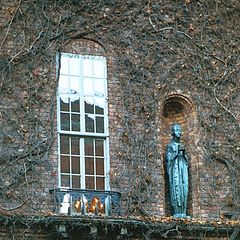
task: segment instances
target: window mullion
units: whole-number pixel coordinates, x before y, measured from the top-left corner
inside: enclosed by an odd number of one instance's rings
[[[105,188],[106,190],[110,190],[109,179],[110,181],[109,176],[110,166],[109,151],[109,138],[106,138],[105,142],[104,140],[104,160],[105,158],[104,164],[104,168],[105,184]]]
[[[85,113],[84,96],[84,84],[83,67],[83,60],[81,56],[80,61],[80,73],[81,71],[80,78],[80,87],[81,85],[80,94],[80,122],[81,120],[80,132],[83,133],[85,132]]]
[[[80,138],[80,160],[81,170],[80,175],[81,173],[81,188],[84,189],[85,189],[85,158],[84,143],[84,138]]]

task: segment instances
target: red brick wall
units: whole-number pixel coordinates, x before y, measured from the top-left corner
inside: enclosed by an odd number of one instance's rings
[[[0,118],[2,122],[1,149],[12,149],[16,157],[32,139],[33,133],[25,127],[32,125],[23,121],[19,113],[28,113],[29,96],[36,90],[42,100],[36,101],[36,95],[30,105],[38,113],[37,117],[41,122],[43,130],[38,129],[39,135],[46,135],[52,131],[53,142],[45,157],[44,161],[34,166],[34,172],[29,171],[22,179],[26,178],[30,184],[21,183],[19,189],[9,189],[4,192],[3,208],[18,205],[18,198],[25,190],[31,193],[29,198],[33,203],[30,208],[26,203],[22,207],[22,211],[48,212],[52,210],[48,189],[58,186],[57,179],[58,168],[57,155],[56,96],[57,81],[55,75],[55,55],[58,49],[77,53],[103,55],[107,58],[110,147],[110,189],[122,192],[122,209],[124,215],[133,215],[146,214],[164,216],[170,213],[166,197],[167,188],[164,166],[164,158],[166,145],[171,138],[170,126],[175,122],[179,122],[183,130],[182,140],[190,157],[190,179],[189,214],[194,217],[207,218],[219,218],[222,213],[231,210],[232,193],[230,176],[226,166],[218,161],[209,161],[210,149],[204,144],[212,136],[213,142],[221,145],[223,150],[228,148],[231,143],[224,137],[224,132],[234,128],[232,117],[226,112],[220,113],[220,117],[225,127],[223,132],[216,131],[213,139],[213,125],[208,132],[208,122],[214,121],[211,115],[213,110],[219,107],[209,88],[196,83],[200,74],[191,75],[200,65],[191,65],[200,50],[189,39],[190,34],[195,34],[187,28],[183,30],[189,34],[176,37],[171,29],[163,36],[154,31],[148,17],[144,15],[148,10],[137,4],[131,11],[138,10],[138,14],[129,21],[125,19],[124,11],[113,16],[107,17],[113,9],[106,6],[102,7],[100,15],[96,12],[91,15],[86,9],[75,10],[80,6],[56,6],[49,3],[48,12],[49,19],[43,17],[45,12],[41,12],[42,23],[46,24],[41,29],[41,22],[27,20],[32,18],[38,13],[33,4],[30,12],[26,3],[18,7],[18,1],[9,3],[4,0],[1,8],[0,23],[4,33],[0,36],[1,50],[1,64],[8,62],[9,70],[5,77],[6,67],[2,71],[3,83],[1,87],[2,98]],[[183,7],[180,3],[165,4],[164,8],[169,9],[170,15],[166,13],[158,22],[171,23],[166,21],[170,16],[180,14]],[[230,92],[230,87],[222,86],[219,91],[223,99]],[[231,107],[235,113],[238,107],[238,98],[233,98]],[[198,16],[198,6],[184,4],[191,7],[193,16]],[[9,181],[7,171],[2,181],[4,186]],[[216,68],[211,74],[222,75],[220,68]],[[43,32],[45,42],[41,43],[39,31]],[[19,161],[19,167],[24,173],[24,163]],[[188,48],[183,49],[181,43],[186,40]],[[18,102],[27,107],[18,109]],[[118,14],[122,17],[117,21],[113,21]],[[11,123],[8,118],[7,114],[12,114]],[[30,158],[24,158],[26,165]],[[184,52],[191,48],[189,55]],[[38,160],[38,155],[34,155],[34,159]],[[73,19],[68,23],[68,17]],[[133,21],[137,16],[138,22]],[[17,14],[14,18],[15,10]]]

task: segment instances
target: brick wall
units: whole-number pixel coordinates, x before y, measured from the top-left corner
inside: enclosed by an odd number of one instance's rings
[[[58,186],[57,177],[58,170],[57,149],[56,103],[55,53],[60,49],[75,53],[105,55],[107,60],[108,84],[108,99],[110,142],[110,181],[111,189],[122,192],[122,207],[124,215],[133,215],[146,214],[164,216],[169,215],[166,178],[164,163],[165,148],[171,137],[170,127],[174,121],[181,124],[183,131],[182,140],[190,157],[190,192],[188,208],[189,215],[201,218],[220,218],[221,214],[227,211],[231,211],[232,188],[229,172],[224,164],[218,162],[208,161],[209,151],[205,144],[212,132],[208,132],[205,123],[211,120],[211,108],[217,104],[210,92],[195,82],[195,76],[190,75],[193,71],[190,59],[182,53],[183,49],[179,45],[186,39],[172,37],[171,29],[165,36],[152,35],[152,28],[151,23],[143,13],[140,5],[136,5],[132,10],[139,9],[138,21],[142,24],[136,26],[132,18],[128,25],[122,11],[122,20],[117,23],[110,20],[115,18],[106,16],[111,13],[111,7],[104,6],[101,15],[96,12],[92,15],[82,10],[75,12],[76,6],[72,8],[66,5],[64,9],[50,4],[47,13],[51,19],[51,26],[43,31],[47,31],[45,42],[37,44],[41,39],[39,33],[40,22],[35,24],[29,21],[31,31],[27,30],[27,16],[31,18],[36,10],[26,11],[27,5],[19,5],[3,1],[0,20],[3,31],[0,41],[3,45],[2,50],[1,63],[8,62],[10,67],[9,73],[5,76],[6,68],[2,69],[4,81],[2,88],[1,119],[3,123],[3,130],[1,134],[1,150],[8,149],[17,152],[26,147],[25,139],[31,140],[31,132],[22,133],[27,124],[18,121],[18,102],[28,102],[28,96],[34,89],[41,88],[38,93],[42,101],[32,103],[31,107],[35,106],[38,118],[46,129],[37,131],[42,135],[52,132],[52,147],[46,151],[45,161],[35,166],[34,173],[29,172],[22,177],[28,179],[29,185],[23,184],[13,193],[17,196],[26,190],[31,193],[29,198],[35,202],[30,206],[23,204],[22,211],[52,212],[52,207],[48,190]],[[3,204],[4,208],[17,206],[11,203],[12,190],[6,190]],[[223,139],[222,132],[216,132],[214,140],[226,149],[229,143],[227,139]],[[225,125],[225,131],[232,128],[232,118],[225,112],[220,114]],[[181,3],[170,6],[169,10],[173,14],[178,6],[181,12]],[[14,126],[7,119],[7,112],[13,116]],[[23,139],[17,139],[18,134],[16,126],[20,128]],[[225,96],[229,92],[223,85],[221,96]],[[142,18],[148,23],[144,28],[148,34],[144,34]],[[198,8],[191,5],[194,15],[198,14]],[[28,79],[34,79],[34,85],[30,88]],[[236,98],[232,107],[233,111],[237,109]],[[92,24],[89,28],[84,27],[88,21]],[[37,47],[26,50],[29,44]],[[193,52],[197,54],[196,47],[191,45]],[[24,37],[31,42],[23,44]],[[3,184],[7,185],[8,180],[6,175]],[[69,22],[63,18],[74,18]],[[17,14],[11,22],[15,10]],[[95,29],[95,24],[99,22],[99,27]],[[82,12],[84,19],[78,16]],[[39,179],[32,183],[30,179]],[[62,31],[58,33],[59,25]],[[28,158],[23,158],[27,164]],[[40,19],[44,19],[43,12]],[[12,143],[12,138],[17,138]],[[164,18],[160,21],[168,21]],[[42,83],[41,87],[36,85]],[[38,158],[37,154],[34,159]]]

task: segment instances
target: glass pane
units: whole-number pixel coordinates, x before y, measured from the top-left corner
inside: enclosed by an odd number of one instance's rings
[[[59,157],[61,158],[61,173],[70,173],[70,160],[69,156],[63,156]]]
[[[60,99],[60,111],[65,111],[69,112],[69,100],[68,96],[61,96]]]
[[[70,94],[78,94],[79,96],[81,88],[80,83],[80,78],[78,77],[72,77],[71,75],[70,80]]]
[[[60,73],[63,74],[68,74],[68,65],[69,67],[68,61],[68,57],[63,55],[61,55],[61,64]]]
[[[96,158],[96,175],[104,175],[104,158]]]
[[[71,154],[74,155],[80,155],[79,140],[80,140],[79,137],[71,137]]]
[[[99,133],[104,133],[104,117],[96,117],[96,132]]]
[[[87,114],[89,115],[85,115],[85,131],[88,132],[94,132],[94,115]]]
[[[86,76],[92,76],[92,60],[88,59],[83,59],[83,75]]]
[[[70,73],[68,74],[72,75],[76,75],[79,76],[80,74],[80,59],[78,58],[72,57],[70,58],[69,59],[69,63]]]
[[[69,131],[70,129],[69,122],[70,124],[70,115],[67,113],[61,113],[61,130],[65,130]]]
[[[96,190],[104,190],[105,188],[105,178],[101,177],[97,177],[96,180]]]
[[[96,77],[102,77],[103,79],[104,75],[104,61],[100,60],[94,60],[93,63],[93,75]]]
[[[84,95],[88,95],[92,96],[94,95],[93,92],[93,80],[90,78],[84,78]]]
[[[85,158],[85,174],[94,175],[94,158],[86,157]]]
[[[77,99],[71,99],[71,112],[80,112],[80,104],[79,97],[75,98]]]
[[[98,156],[102,156],[103,158],[104,154],[104,141],[102,140],[96,140],[95,143],[95,155]]]
[[[80,176],[72,176],[72,188],[76,188],[80,189],[81,188],[80,181]]]
[[[88,175],[85,179],[85,188],[88,189],[93,189],[94,190],[95,189],[94,184],[94,177],[88,177]]]
[[[95,101],[95,112],[96,114],[100,114],[103,115],[104,113],[104,98],[96,98]]]
[[[69,154],[69,137],[65,136],[60,136],[60,153],[63,154]]]
[[[68,94],[69,92],[69,80],[68,76],[62,75],[60,75],[59,80],[59,93],[62,94]]]
[[[73,114],[71,115],[72,127],[72,131],[80,131],[80,115],[78,114]]]
[[[70,187],[70,178],[67,174],[67,176],[65,175],[61,175],[61,186],[64,187]]]
[[[99,96],[103,97],[104,95],[104,79],[98,78],[100,79],[95,79],[94,84],[94,94],[95,96]]]
[[[85,155],[88,156],[94,156],[94,152],[93,141],[92,139],[85,139],[84,143],[85,141],[85,146],[84,151],[85,149]]]
[[[84,99],[86,100],[84,101],[85,105],[85,113],[92,113],[93,115],[94,111],[94,102],[93,98],[89,97]]]
[[[80,157],[72,157],[71,159],[72,169],[72,173],[75,174],[80,174]]]

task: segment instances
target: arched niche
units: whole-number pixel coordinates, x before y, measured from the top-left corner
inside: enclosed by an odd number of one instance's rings
[[[196,133],[197,120],[196,119],[196,112],[193,103],[186,97],[180,94],[171,94],[166,97],[163,102],[161,109],[161,127],[160,136],[162,148],[163,158],[165,186],[165,204],[166,214],[170,214],[171,212],[169,200],[169,194],[168,177],[166,171],[166,164],[165,160],[166,146],[170,142],[172,138],[171,133],[171,128],[174,123],[178,123],[181,125],[182,131],[181,143],[185,146],[187,154],[190,158],[189,169],[189,190],[188,209],[187,213],[190,215],[193,215],[193,197],[192,199],[193,191],[193,181],[198,182],[198,179],[192,179],[197,177],[193,176],[193,168],[195,173],[197,167],[197,159],[194,159],[196,155],[193,146],[195,141]]]

